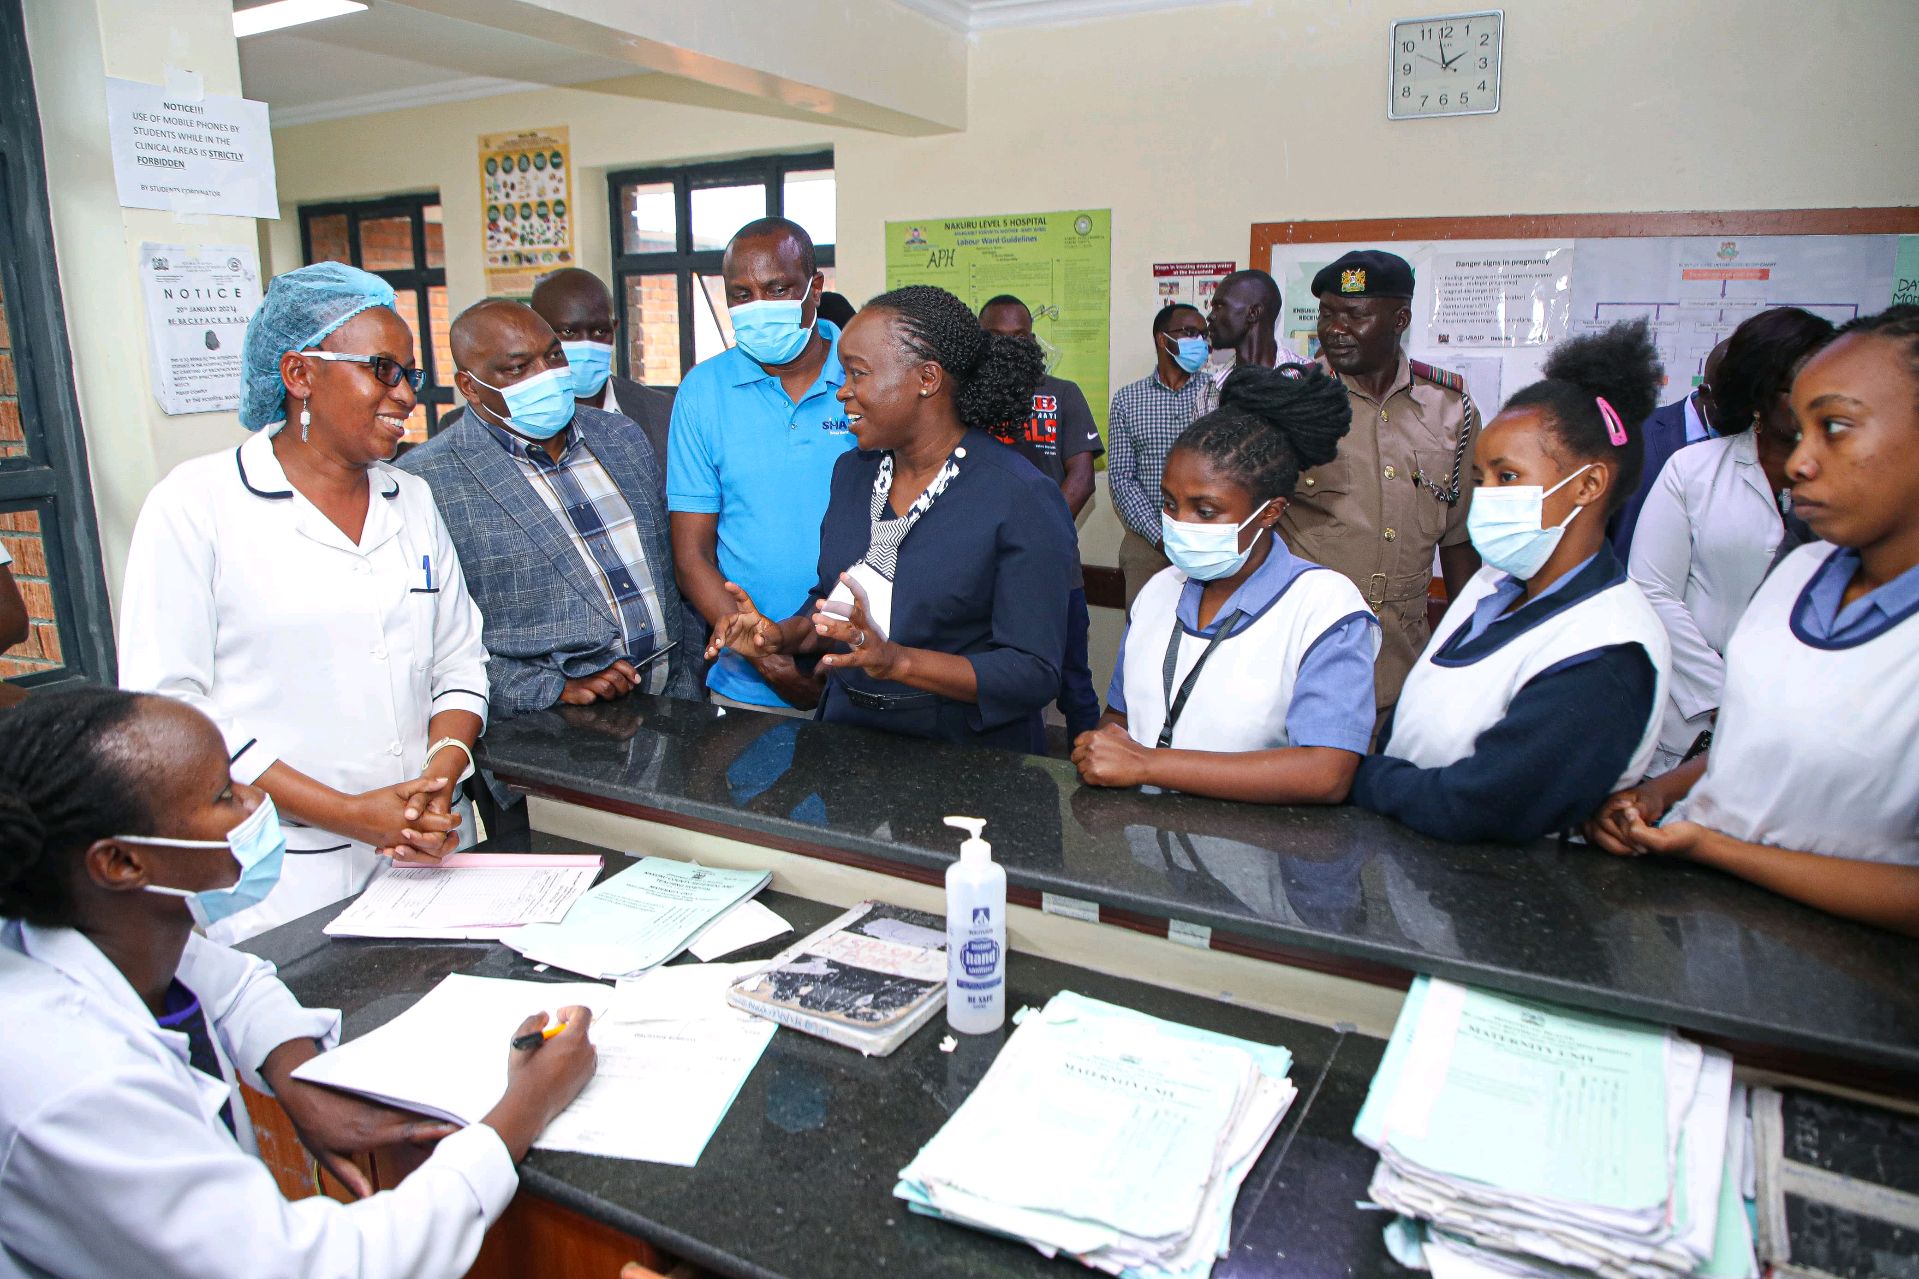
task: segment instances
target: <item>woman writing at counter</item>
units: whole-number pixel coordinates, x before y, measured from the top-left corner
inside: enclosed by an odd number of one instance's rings
[[[339,263],[320,263],[276,277],[246,336],[241,423],[257,433],[240,447],[183,463],[152,489],[133,533],[121,610],[119,663],[122,687],[173,695],[207,713],[224,734],[235,779],[271,793],[292,827],[285,877],[269,900],[210,923],[215,940],[238,941],[362,889],[382,851],[438,855],[454,847],[461,818],[449,809],[486,718],[488,686],[480,615],[468,595],[456,553],[425,483],[386,464],[403,436],[420,380],[411,334],[392,307],[395,293],[378,277]]]
[[[1102,786],[1155,785],[1218,798],[1267,803],[1341,803],[1370,740],[1375,716],[1373,667],[1380,636],[1377,620],[1347,577],[1291,555],[1274,531],[1303,470],[1332,461],[1352,415],[1340,382],[1306,365],[1274,369],[1243,366],[1227,377],[1218,409],[1198,419],[1180,438],[1166,460],[1162,485],[1163,546],[1173,565],[1150,580],[1135,602],[1100,728],[1079,736],[1072,755],[1085,783]]]
[[[595,1072],[588,1009],[560,1009],[566,1028],[535,1049],[509,1050],[506,1092],[482,1122],[461,1130],[291,1078],[292,1070],[338,1039],[338,1013],[301,1007],[265,962],[195,935],[194,925],[268,893],[283,862],[285,844],[271,797],[231,777],[220,731],[180,701],[93,687],[37,696],[0,716],[0,1024],[0,1276],[147,1276],[155,1279],[448,1277],[464,1274],[518,1185],[514,1164]],[[347,1156],[387,1144],[439,1142],[431,1156],[396,1188],[347,1205],[319,1195],[289,1203],[254,1150],[237,1079],[272,1092],[318,1160],[355,1194],[370,1188]],[[536,1012],[519,1033],[540,1030],[547,1016]]]
[[[778,654],[817,655],[828,680],[817,718],[914,736],[1039,752],[1045,749],[1040,710],[1057,696],[1077,538],[1058,489],[1018,454],[1000,445],[982,428],[1026,415],[1042,373],[1042,356],[1032,339],[987,335],[961,300],[936,286],[915,285],[882,294],[863,308],[839,339],[846,381],[838,394],[860,448],[841,457],[834,472],[828,511],[822,523],[818,582],[801,614],[778,622],[764,617],[737,583],[726,584],[740,609],[714,626],[708,657],[727,647],[749,658]]]
[[[1708,755],[1611,796],[1586,825],[1587,836],[1608,852],[1690,857],[1827,911],[1919,936],[1919,614],[1919,307],[1902,306],[1845,325],[1833,342],[1806,362],[1790,390],[1800,440],[1785,464],[1795,510],[1823,541],[1799,547],[1780,562],[1754,595],[1728,645],[1717,729]]]

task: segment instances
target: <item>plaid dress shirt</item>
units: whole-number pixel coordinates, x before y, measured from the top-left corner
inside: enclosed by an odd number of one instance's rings
[[[607,602],[621,626],[629,658],[637,661],[652,652],[666,631],[655,584],[650,573],[630,505],[579,433],[569,426],[560,460],[556,464],[542,445],[521,438],[476,414],[477,419],[511,456],[548,508],[560,519],[593,576],[601,585]],[[643,671],[642,691],[658,693],[668,681],[668,663],[660,660]]]
[[[1195,421],[1202,388],[1211,384],[1202,369],[1175,392],[1154,374],[1123,386],[1114,395],[1109,416],[1109,480],[1115,504],[1125,526],[1157,546],[1160,540],[1160,486],[1165,459],[1181,434]]]

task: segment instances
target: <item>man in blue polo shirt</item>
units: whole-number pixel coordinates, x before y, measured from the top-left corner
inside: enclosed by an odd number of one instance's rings
[[[675,399],[668,445],[667,495],[675,569],[682,594],[709,626],[737,609],[724,584],[737,582],[769,618],[797,614],[816,579],[820,529],[836,460],[856,444],[835,394],[845,380],[838,356],[839,329],[817,315],[824,284],[807,231],[784,218],[764,218],[742,227],[725,250],[722,272],[736,346],[688,371]],[[784,713],[807,713],[819,700],[821,683],[784,655],[751,661],[726,651],[708,672],[707,685],[713,701]]]

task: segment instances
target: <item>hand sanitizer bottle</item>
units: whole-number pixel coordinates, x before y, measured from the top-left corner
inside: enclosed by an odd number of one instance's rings
[[[998,1030],[1005,1020],[1005,930],[1006,878],[1004,868],[992,862],[990,845],[981,836],[984,819],[948,816],[945,824],[968,831],[959,859],[946,871],[947,951],[948,972],[947,1025],[961,1034],[981,1034]]]

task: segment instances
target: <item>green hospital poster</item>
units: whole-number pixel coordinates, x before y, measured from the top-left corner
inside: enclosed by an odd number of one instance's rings
[[[1050,372],[1078,384],[1104,434],[1110,398],[1109,339],[1111,264],[1110,209],[889,222],[886,227],[886,285],[889,289],[911,284],[933,284],[951,291],[975,310],[999,293],[1015,295],[1033,311],[1035,335],[1056,354]]]
[[[1895,264],[1892,303],[1919,305],[1919,235],[1904,235],[1899,238]]]

